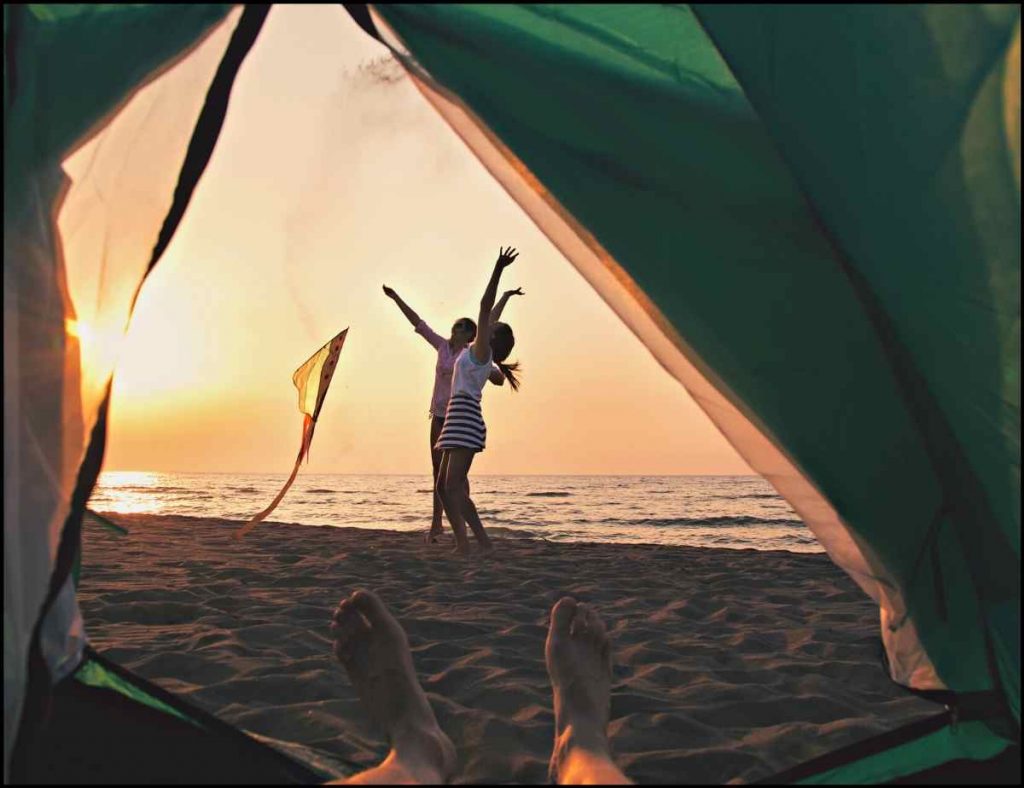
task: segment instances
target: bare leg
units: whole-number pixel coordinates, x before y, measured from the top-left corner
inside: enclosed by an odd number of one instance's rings
[[[455,449],[447,452],[448,466],[444,481],[444,496],[449,506],[458,509],[464,523],[468,523],[483,551],[492,551],[493,546],[480,521],[475,507],[468,495],[468,472],[472,464],[475,453],[467,449]]]
[[[456,544],[455,551],[463,555],[468,555],[470,550],[466,532],[466,525],[462,513],[461,501],[456,501],[449,495],[447,479],[450,473],[450,468],[453,454],[460,451],[456,449],[444,450],[438,476],[437,493],[441,499],[443,507],[453,531]]]
[[[442,516],[443,512],[443,507],[441,499],[437,491],[437,482],[443,452],[434,448],[444,423],[444,418],[431,417],[430,443],[433,477],[433,492],[432,499],[433,507],[430,531],[426,537],[426,543],[436,543],[438,538],[443,532]]]
[[[467,475],[464,487],[463,504],[463,513],[464,519],[484,551],[493,551],[493,544],[484,529],[476,508],[470,496],[470,485],[468,479],[468,473],[469,467],[467,467]],[[472,454],[468,463],[471,466],[473,458]]]
[[[549,631],[545,646],[545,658],[553,690],[555,718],[555,740],[550,763],[550,774],[561,784],[628,784],[632,782],[614,765],[610,755],[606,732],[609,717],[611,668],[610,645],[603,623],[593,610],[569,597],[564,597],[552,608]]]
[[[441,731],[431,708],[417,680],[405,632],[376,595],[364,590],[358,590],[340,603],[333,616],[331,632],[335,639],[334,653],[345,668],[368,714],[387,733],[392,749],[380,765],[339,782],[362,784],[439,783],[447,781],[453,774],[456,764],[455,750],[449,738]]]

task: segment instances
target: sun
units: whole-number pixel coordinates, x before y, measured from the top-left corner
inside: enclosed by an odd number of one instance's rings
[[[65,318],[65,335],[78,344],[83,386],[96,391],[102,390],[106,385],[112,372],[117,364],[123,347],[124,330],[116,326]]]

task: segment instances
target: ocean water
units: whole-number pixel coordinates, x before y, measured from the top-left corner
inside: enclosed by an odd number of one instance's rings
[[[759,476],[489,476],[471,476],[472,494],[485,527],[493,536],[547,539],[556,542],[647,543],[804,552],[823,552],[818,543],[790,506]],[[319,526],[338,526],[424,532],[429,526],[431,510],[431,477],[426,475],[305,475],[301,473],[269,520]],[[246,520],[267,507],[287,478],[282,474],[191,474],[135,472],[106,472],[101,475],[88,507],[98,512],[173,514]]]

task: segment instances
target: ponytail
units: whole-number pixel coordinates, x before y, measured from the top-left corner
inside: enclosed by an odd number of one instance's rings
[[[518,390],[520,383],[516,373],[520,370],[518,362],[509,364],[503,363],[511,352],[515,344],[515,338],[511,327],[507,324],[499,322],[494,324],[490,344],[492,352],[492,358],[514,391]]]
[[[520,384],[519,379],[516,374],[519,370],[520,366],[518,362],[507,364],[503,362],[496,362],[500,370],[505,378],[509,383],[513,391],[518,391]]]

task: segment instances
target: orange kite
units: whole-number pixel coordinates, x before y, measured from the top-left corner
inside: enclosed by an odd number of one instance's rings
[[[293,373],[293,381],[299,393],[299,408],[304,415],[301,445],[292,473],[282,489],[268,507],[254,517],[234,534],[236,539],[242,538],[257,524],[267,517],[278,505],[295,479],[303,458],[307,458],[315,427],[329,386],[336,368],[339,356],[347,334],[347,327],[322,347]]]

